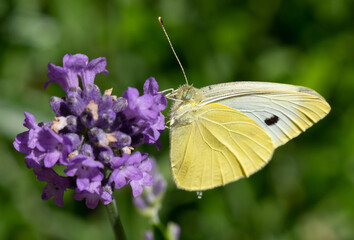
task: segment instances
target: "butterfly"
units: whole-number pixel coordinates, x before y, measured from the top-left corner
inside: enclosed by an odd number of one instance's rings
[[[305,87],[285,84],[262,82],[232,82],[213,85],[198,89],[188,84],[188,80],[163,24],[161,16],[159,21],[172,50],[182,70],[186,83],[165,96],[173,101],[169,115],[170,119],[170,155],[172,174],[178,188],[193,191],[200,191],[214,188],[237,180],[244,177],[248,177],[262,168],[269,162],[275,149],[301,133],[327,115],[331,108],[324,98],[313,90]]]
[[[297,136],[329,113],[330,107],[324,98],[313,90],[300,86],[263,82],[232,82],[213,85],[198,89],[186,84],[169,94],[168,98],[172,100],[172,105],[170,114],[170,154],[172,174],[178,188],[193,191],[200,191],[214,188],[237,180],[244,177],[248,177],[262,168],[269,162],[275,149]]]

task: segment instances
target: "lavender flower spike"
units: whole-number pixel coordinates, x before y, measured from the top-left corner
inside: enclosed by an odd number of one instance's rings
[[[104,205],[113,201],[113,190],[121,188],[130,184],[135,198],[143,192],[143,186],[151,186],[154,178],[150,175],[151,163],[147,155],[132,150],[143,143],[160,145],[158,139],[165,127],[164,117],[161,112],[167,105],[167,101],[164,95],[158,92],[158,84],[154,78],[149,78],[144,85],[144,94],[140,95],[138,89],[130,88],[120,97],[112,95],[112,89],[108,89],[102,94],[98,86],[94,84],[95,76],[100,73],[108,74],[106,67],[106,58],[100,57],[89,61],[88,57],[82,54],[66,54],[63,58],[63,67],[49,63],[47,76],[51,79],[45,83],[45,87],[50,83],[55,82],[59,84],[67,94],[63,97],[52,97],[50,103],[55,116],[51,122],[37,124],[33,115],[25,112],[24,126],[28,128],[28,131],[18,134],[13,144],[16,150],[26,154],[25,161],[28,168],[33,168],[38,180],[48,182],[43,191],[42,199],[48,199],[54,195],[54,202],[62,207],[64,191],[69,188],[76,192],[72,195],[75,200],[86,200],[87,208],[95,208],[100,200]],[[64,168],[63,176],[58,175],[54,169],[62,169]],[[79,85],[79,78],[82,82],[82,89]]]

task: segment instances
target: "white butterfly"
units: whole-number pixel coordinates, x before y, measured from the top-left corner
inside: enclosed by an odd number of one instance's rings
[[[259,82],[234,82],[214,85],[198,89],[186,84],[170,94],[169,98],[173,100],[170,116],[171,167],[175,182],[179,188],[197,191],[213,188],[252,174],[262,168],[270,159],[273,153],[274,149],[297,136],[329,113],[330,107],[323,97],[314,91],[305,87],[282,84]]]

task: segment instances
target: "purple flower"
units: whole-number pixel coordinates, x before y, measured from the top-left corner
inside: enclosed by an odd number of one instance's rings
[[[104,57],[100,57],[90,61],[85,68],[84,71],[80,72],[79,74],[82,80],[82,83],[84,88],[89,85],[93,85],[96,74],[101,73],[101,72],[107,75],[108,74],[108,70],[105,69],[107,64],[106,63],[106,58]]]
[[[115,182],[114,183],[117,189],[121,188],[130,182],[133,192],[133,196],[135,197],[141,194],[143,185],[152,185],[152,177],[147,172],[151,171],[151,166],[150,159],[146,159],[147,154],[143,154],[143,155],[139,152],[135,152],[133,155],[125,154],[121,157],[116,157],[112,162],[112,168],[114,169],[109,178],[109,183]]]
[[[45,158],[46,154],[42,152],[37,149],[33,149],[25,158],[25,162],[27,167],[30,168],[42,168],[43,164],[43,159]]]
[[[149,78],[148,78],[144,84],[144,94],[152,95],[154,99],[154,104],[152,107],[154,110],[155,111],[159,112],[167,108],[167,100],[163,93],[158,93],[158,85],[155,79],[156,78],[151,77]]]
[[[92,184],[96,182],[100,182],[104,178],[103,173],[99,170],[104,168],[104,165],[100,162],[93,160],[91,157],[82,155],[77,155],[70,161],[68,167],[63,171],[69,176],[77,176],[76,181],[77,189],[81,191],[83,190],[87,190],[88,189],[90,184]]]
[[[158,141],[159,138],[161,134],[165,128],[165,118],[163,114],[161,113],[159,113],[155,121],[146,129],[143,132],[145,136],[145,142],[149,144],[154,144],[155,142],[159,151],[160,149],[160,144]]]
[[[127,107],[124,111],[126,118],[130,119],[138,117],[144,119],[153,119],[157,117],[157,112],[152,110],[152,105],[154,104],[152,95],[145,95],[139,96],[139,94],[138,90],[134,88],[128,87],[128,90],[123,93],[123,97],[127,99],[128,103]]]
[[[143,211],[152,212],[154,212],[149,210],[150,209],[156,208],[158,209],[160,205],[160,201],[162,197],[162,196],[165,192],[166,191],[167,183],[163,176],[158,170],[156,164],[156,162],[154,158],[150,158],[151,168],[150,174],[151,174],[153,179],[153,183],[152,186],[150,186],[144,187],[144,191],[143,194],[133,199],[133,203],[134,203],[136,207]]]
[[[108,164],[111,162],[114,156],[114,153],[110,147],[101,147],[98,155],[98,159],[102,162]]]
[[[32,149],[28,147],[29,139],[29,131],[25,131],[27,132],[23,132],[17,135],[13,144],[14,148],[18,151],[25,154],[30,154],[32,150]]]
[[[80,154],[93,158],[94,158],[94,155],[93,148],[90,144],[86,143],[85,143],[81,146],[80,153]]]
[[[39,151],[46,153],[44,160],[44,166],[48,168],[53,167],[58,161],[62,164],[66,165],[67,161],[67,157],[70,152],[72,148],[72,144],[70,138],[66,136],[61,136],[57,134],[52,130],[47,128],[43,128],[38,135],[38,142],[37,147]]]
[[[158,139],[165,128],[165,118],[163,114],[160,112],[167,108],[167,100],[163,93],[158,93],[158,85],[156,81],[153,77],[149,77],[151,78],[147,79],[144,85],[144,94],[149,94],[153,96],[153,99],[154,103],[152,107],[153,110],[158,113],[157,117],[151,123],[147,129],[143,132],[145,136],[145,140],[148,144],[152,144],[156,143],[159,150],[160,148],[160,144],[158,141]]]
[[[38,134],[41,130],[41,128],[36,124],[34,116],[32,114],[25,112],[25,119],[23,123],[24,126],[30,130],[17,135],[14,142],[14,146],[16,150],[22,153],[28,154],[37,146],[38,140]]]
[[[138,91],[133,88],[128,88],[128,90],[123,93],[123,97],[127,99],[128,103],[127,108],[123,112],[127,119],[131,119],[133,126],[140,132],[144,135],[144,139],[146,143],[151,144],[156,144],[159,150],[159,144],[158,139],[165,127],[165,119],[161,112],[163,110],[167,107],[167,100],[163,93],[158,93],[158,86],[156,80],[152,77],[148,78],[144,85],[144,95],[140,96]]]
[[[105,69],[106,65],[106,59],[101,57],[101,58],[94,59],[88,63],[88,56],[81,54],[76,54],[74,55],[70,54],[66,54],[63,59],[63,67],[59,67],[51,63],[48,64],[48,70],[47,74],[50,80],[45,83],[44,88],[46,88],[50,83],[55,82],[59,84],[65,92],[69,93],[69,89],[74,91],[79,88],[79,84],[78,75],[82,78],[83,87],[85,87],[89,84],[93,84],[94,82],[95,75],[102,72],[107,75],[108,71]]]
[[[133,179],[140,179],[143,177],[142,173],[137,167],[137,165],[141,162],[143,158],[140,153],[141,152],[135,152],[133,155],[125,154],[124,153],[122,157],[115,157],[112,162],[112,168],[114,169],[110,176],[109,180],[109,184],[110,183],[114,182],[117,189],[121,188],[127,184],[127,182]]]
[[[53,200],[55,204],[62,207],[63,205],[63,196],[64,192],[66,189],[71,187],[70,181],[68,178],[60,176],[53,170],[49,168],[36,168],[38,169],[34,169],[34,173],[36,174],[39,181],[43,181],[47,182],[47,184],[44,188],[42,192],[42,198],[43,200],[47,200],[54,196]]]
[[[108,204],[113,201],[112,192],[110,186],[108,186],[102,187],[100,182],[95,182],[91,184],[90,183],[89,189],[82,191],[76,190],[76,193],[72,195],[74,199],[80,201],[86,198],[86,206],[91,209],[93,209],[97,207],[99,201],[101,200],[103,204],[107,205]]]
[[[52,63],[48,63],[48,70],[47,75],[51,79],[44,84],[45,89],[50,83],[55,82],[59,84],[65,92],[69,92],[69,90],[76,90],[79,86],[78,76],[80,72],[84,69],[88,61],[88,57],[82,54],[78,54],[72,55],[67,53],[63,58],[63,67],[56,66]]]
[[[143,186],[151,186],[153,183],[153,179],[151,175],[146,172],[149,172],[151,169],[151,162],[146,160],[139,165],[138,168],[143,174],[142,178],[138,179],[132,179],[130,183],[131,187],[133,191],[133,196],[136,197],[140,195],[143,191]]]
[[[147,79],[144,85],[144,94],[140,96],[138,89],[130,88],[124,92],[123,97],[112,96],[113,89],[108,89],[102,94],[98,86],[94,84],[96,74],[101,73],[109,74],[106,68],[106,59],[102,57],[89,61],[88,57],[82,54],[66,54],[63,59],[63,67],[49,63],[47,76],[51,79],[45,83],[44,87],[53,82],[58,83],[67,94],[63,97],[51,97],[50,105],[55,115],[53,121],[37,124],[33,115],[25,112],[24,126],[28,128],[28,131],[18,134],[13,144],[16,150],[26,154],[25,161],[28,168],[32,168],[39,175],[39,179],[43,179],[43,171],[49,176],[43,197],[47,199],[51,196],[59,196],[62,200],[63,189],[55,187],[54,181],[60,181],[72,184],[71,188],[75,190],[74,198],[80,200],[86,198],[86,205],[90,208],[96,207],[99,201],[107,204],[113,200],[112,189],[118,189],[129,184],[132,188],[134,198],[143,192],[143,186],[152,186],[153,179],[149,173],[151,169],[151,163],[146,154],[133,151],[135,147],[144,143],[160,145],[158,139],[165,127],[165,121],[161,111],[167,107],[167,101],[164,95],[158,92],[158,85],[154,78]],[[66,166],[64,173],[67,177],[58,176],[53,169],[59,169],[55,166]],[[79,78],[82,83],[82,89],[79,83]]]

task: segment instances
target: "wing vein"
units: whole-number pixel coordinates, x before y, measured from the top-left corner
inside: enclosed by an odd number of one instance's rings
[[[199,125],[197,125],[198,127],[199,132],[201,135],[205,143],[213,150],[222,154],[227,161],[229,165],[233,171],[234,174],[234,170],[232,166],[232,165],[229,160],[225,155],[223,152],[223,151],[217,149],[211,146],[211,145],[205,138],[201,130],[200,129]],[[224,176],[224,172],[223,174],[222,169],[219,162],[218,161],[219,165],[219,170],[220,168],[223,183],[223,185],[225,181]],[[210,132],[204,125],[203,127]],[[230,149],[229,150],[230,152]]]

